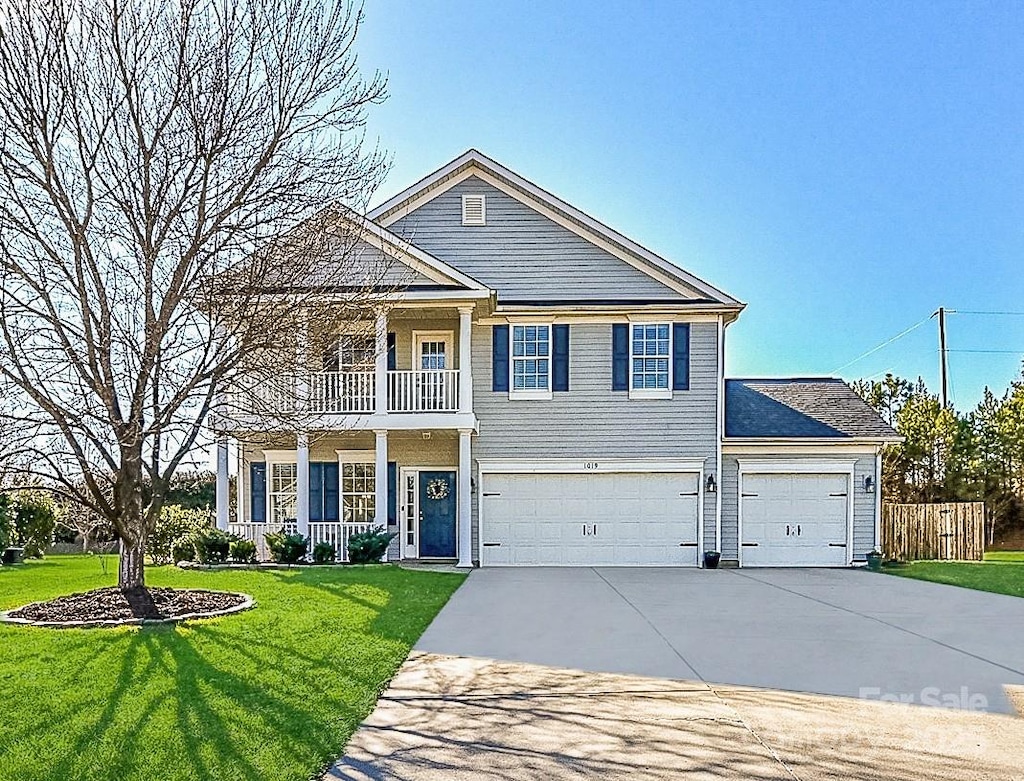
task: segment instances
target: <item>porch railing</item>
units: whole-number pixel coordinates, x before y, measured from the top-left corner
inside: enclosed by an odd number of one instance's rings
[[[388,407],[390,412],[456,412],[459,407],[459,369],[440,369],[433,370],[388,371]]]
[[[376,410],[376,374],[372,371],[353,372],[315,372],[301,377],[294,375],[283,375],[256,386],[246,394],[236,391],[229,396],[231,410],[238,411],[248,410],[254,413],[294,414],[304,409],[313,414],[373,414]],[[387,372],[387,397],[388,411],[394,413],[450,413],[459,411],[460,372],[457,368],[432,370],[393,370]]]
[[[352,535],[370,530],[372,523],[309,522],[309,544],[310,560],[314,545],[325,541],[334,547],[336,561],[348,562],[348,543]],[[257,547],[257,560],[270,561],[270,552],[265,539],[266,535],[276,533],[283,530],[293,534],[299,532],[296,522],[280,523],[267,523],[248,522],[244,523],[229,523],[228,528],[229,533],[253,541]]]

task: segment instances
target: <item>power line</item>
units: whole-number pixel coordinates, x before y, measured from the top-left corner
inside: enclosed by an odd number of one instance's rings
[[[931,314],[920,321],[893,337],[880,344],[845,364],[831,371],[830,374],[836,374],[842,370],[877,352],[905,336],[926,323],[931,319]]]
[[[994,311],[972,310],[955,310],[958,314],[992,316],[1024,316],[1024,312],[1018,311]]]
[[[1024,350],[1009,350],[987,349],[950,349],[946,352],[961,353],[996,354],[1007,354],[1024,355]]]

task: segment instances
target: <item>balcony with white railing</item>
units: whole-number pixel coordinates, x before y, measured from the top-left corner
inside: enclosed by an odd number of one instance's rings
[[[335,372],[314,372],[303,375],[283,375],[255,388],[245,396],[235,393],[232,404],[257,414],[261,412],[288,414],[307,412],[314,415],[368,415],[377,413],[377,380],[374,371],[339,371]],[[387,412],[398,414],[433,413],[455,413],[460,411],[460,371],[456,369],[436,369],[432,370],[393,370],[386,373],[386,391]]]

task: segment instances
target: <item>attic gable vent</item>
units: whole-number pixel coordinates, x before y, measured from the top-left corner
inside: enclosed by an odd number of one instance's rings
[[[464,194],[462,197],[462,224],[466,226],[482,226],[486,225],[486,212],[485,195],[481,194]]]

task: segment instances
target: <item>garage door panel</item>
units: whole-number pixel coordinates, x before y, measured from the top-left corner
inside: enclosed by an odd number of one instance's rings
[[[842,566],[848,563],[846,547],[848,524],[848,477],[844,474],[776,474],[766,475],[744,474],[742,485],[742,555],[744,566]]]
[[[617,565],[696,565],[697,548],[680,548],[680,542],[696,542],[698,516],[697,493],[700,478],[694,473],[577,473],[532,475],[487,473],[483,477],[482,553],[484,565],[571,565],[586,566]]]

